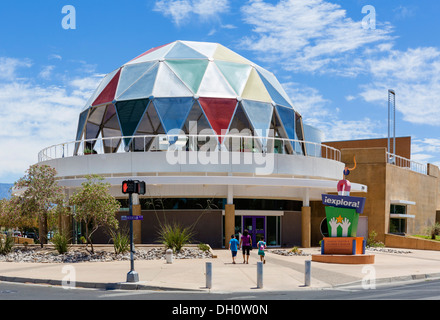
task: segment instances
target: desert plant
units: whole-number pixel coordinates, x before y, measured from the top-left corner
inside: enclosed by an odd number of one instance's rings
[[[198,249],[205,252],[205,251],[209,251],[210,249],[209,245],[203,243],[199,243],[201,244],[198,244]]]
[[[296,246],[294,247],[290,250],[291,253],[300,255],[301,253],[302,255],[302,250],[301,250],[297,247]]]
[[[376,240],[377,232],[374,231],[370,232],[369,237],[368,237],[366,245],[369,247],[384,247],[385,245],[381,242]]]
[[[436,239],[436,236],[440,234],[440,223],[437,222],[432,225],[426,228],[426,232],[431,239],[434,240]]]
[[[185,244],[190,243],[194,235],[191,227],[182,227],[180,224],[174,223],[172,224],[167,224],[161,225],[159,232],[159,241],[164,244],[166,248],[172,249],[175,252],[179,252]]]
[[[2,255],[6,255],[11,252],[14,245],[14,240],[11,234],[8,233],[3,239],[0,235],[0,254]]]
[[[55,248],[59,254],[63,254],[69,251],[70,247],[70,238],[64,234],[60,233],[55,233],[52,239],[51,240]]]
[[[130,238],[128,233],[127,232],[115,231],[111,231],[111,235],[115,252],[115,254],[123,254],[129,251],[130,249]]]

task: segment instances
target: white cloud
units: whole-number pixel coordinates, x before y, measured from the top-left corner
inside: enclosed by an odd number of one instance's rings
[[[209,20],[229,10],[229,0],[156,0],[153,11],[161,12],[164,16],[172,18],[173,22],[177,25],[179,25],[190,20],[191,15],[195,15],[204,20]]]
[[[16,77],[16,73],[19,68],[28,68],[32,66],[31,60],[27,59],[20,59],[5,57],[0,57],[0,80],[10,80],[15,78]]]
[[[40,73],[39,76],[40,77],[43,79],[48,80],[51,78],[52,73],[55,68],[55,66],[51,65],[49,66],[45,66]]]
[[[365,101],[375,103],[386,103],[388,89],[393,89],[396,93],[396,111],[402,113],[405,121],[417,124],[426,124],[434,126],[440,126],[440,49],[429,47],[421,47],[423,48],[409,49],[405,51],[396,50],[392,50],[385,56],[374,57],[365,61],[373,80],[370,84],[362,86],[362,90],[361,95]]]
[[[242,47],[257,52],[262,60],[280,63],[286,69],[291,71],[312,72],[320,73],[329,72],[335,74],[354,75],[363,67],[356,55],[368,45],[377,44],[381,41],[390,39],[391,26],[387,24],[374,30],[362,28],[362,21],[355,21],[348,17],[345,10],[339,5],[322,0],[281,0],[275,4],[259,0],[251,0],[248,4],[242,7],[243,18],[245,22],[253,26],[254,35],[243,39]]]
[[[24,174],[25,170],[32,164],[37,162],[38,152],[51,145],[74,140],[79,114],[91,94],[101,80],[100,76],[88,76],[71,79],[60,85],[43,86],[30,79],[20,79],[15,69],[12,74],[17,78],[13,80],[0,80],[0,149],[4,151],[0,160],[0,181],[11,183]],[[31,66],[30,61],[26,66]],[[6,59],[0,57],[1,61]]]

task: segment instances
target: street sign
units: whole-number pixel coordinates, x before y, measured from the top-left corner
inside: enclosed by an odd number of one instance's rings
[[[121,220],[124,221],[136,221],[143,220],[143,216],[121,216]]]

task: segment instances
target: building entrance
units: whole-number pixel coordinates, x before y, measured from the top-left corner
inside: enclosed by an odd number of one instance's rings
[[[243,216],[243,228],[242,233],[246,228],[248,231],[252,238],[252,244],[254,248],[256,248],[258,241],[265,237],[266,227],[266,217],[264,216]]]

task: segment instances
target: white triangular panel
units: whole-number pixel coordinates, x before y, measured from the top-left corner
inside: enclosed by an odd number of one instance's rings
[[[153,95],[155,98],[162,97],[192,97],[193,95],[192,91],[188,88],[186,86],[171,70],[165,63],[159,63],[159,69],[153,91]]]
[[[218,69],[214,62],[209,62],[208,66],[198,91],[198,95],[201,97],[224,98],[236,98],[237,96],[234,91],[225,79],[222,74]]]

